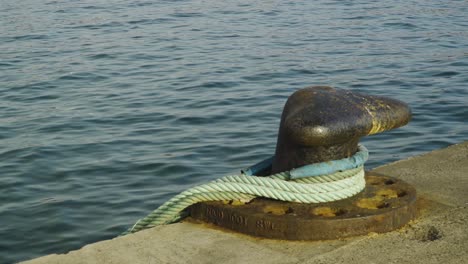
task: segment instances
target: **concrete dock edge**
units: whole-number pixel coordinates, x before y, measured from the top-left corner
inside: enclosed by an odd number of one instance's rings
[[[310,242],[304,241],[285,241],[255,238],[219,229],[203,224],[185,222],[149,229],[133,234],[87,245],[80,249],[64,254],[54,254],[23,262],[30,264],[60,264],[97,263],[107,264],[128,263],[242,263],[360,263],[468,263],[468,141],[445,148],[375,168],[373,171],[402,179],[416,187],[418,194],[419,217],[402,229],[383,234],[375,234],[339,240]]]

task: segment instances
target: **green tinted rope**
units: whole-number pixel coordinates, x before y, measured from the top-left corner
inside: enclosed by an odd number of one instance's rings
[[[365,186],[364,171],[363,165],[356,168],[325,175],[309,177],[292,180],[289,172],[284,172],[265,177],[238,175],[226,176],[208,183],[191,188],[175,196],[145,217],[136,222],[135,225],[122,234],[123,235],[136,232],[154,226],[173,223],[178,221],[185,216],[186,212],[184,210],[191,205],[199,202],[214,201],[228,201],[232,200],[246,203],[257,197],[263,197],[291,202],[306,203],[318,203],[329,202],[344,199],[352,196],[363,190]]]

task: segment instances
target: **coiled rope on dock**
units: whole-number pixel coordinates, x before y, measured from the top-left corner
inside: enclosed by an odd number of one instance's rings
[[[359,149],[352,157],[338,160],[307,165],[293,170],[263,177],[253,175],[259,170],[272,164],[263,161],[261,166],[253,166],[245,173],[227,176],[202,185],[193,187],[175,196],[145,217],[139,220],[122,235],[134,233],[147,228],[176,222],[186,216],[185,208],[198,202],[217,201],[237,201],[246,203],[257,197],[264,197],[288,202],[307,203],[320,203],[341,200],[355,195],[365,188],[364,169],[364,164],[368,157],[368,150],[360,144]]]

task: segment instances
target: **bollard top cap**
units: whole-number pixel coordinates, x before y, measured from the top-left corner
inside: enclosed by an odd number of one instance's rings
[[[289,97],[283,111],[280,129],[280,133],[296,143],[305,146],[323,146],[340,144],[364,136],[378,133],[402,126],[408,123],[411,118],[411,111],[408,105],[401,101],[385,97],[368,95],[357,92],[332,88],[327,86],[314,86],[298,90]]]

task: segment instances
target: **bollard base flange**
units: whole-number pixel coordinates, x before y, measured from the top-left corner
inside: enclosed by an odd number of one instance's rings
[[[204,202],[193,205],[188,209],[192,218],[245,234],[261,237],[290,240],[321,240],[334,239],[367,234],[373,232],[381,233],[391,231],[402,227],[416,216],[416,190],[410,185],[401,180],[379,174],[366,172],[366,187],[362,192],[350,198],[340,201],[316,204],[306,204],[285,202],[262,198],[257,198],[248,204],[238,205],[228,204],[221,202]]]

